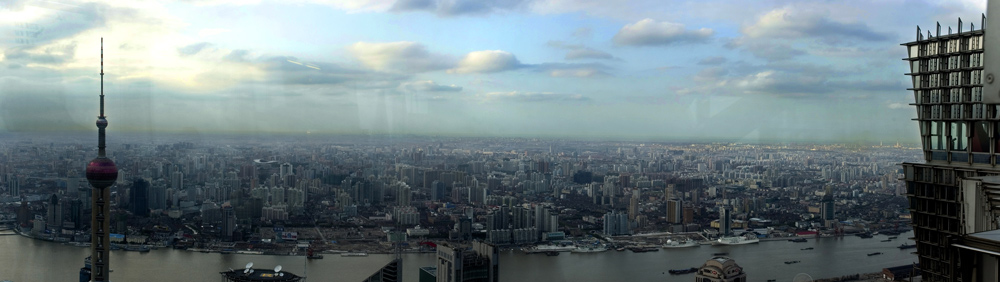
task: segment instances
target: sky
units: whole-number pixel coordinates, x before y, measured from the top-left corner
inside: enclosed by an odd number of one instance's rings
[[[979,28],[986,1],[834,1],[812,0],[781,1],[553,0],[330,0],[46,1],[0,0],[0,134],[45,131],[94,131],[100,91],[101,37],[104,45],[104,89],[110,132],[162,133],[355,134],[450,136],[501,136],[635,140],[721,140],[741,142],[918,142],[918,133],[907,76],[906,49],[898,44],[914,40],[917,26],[927,31],[940,21],[944,32],[958,29],[958,18]]]

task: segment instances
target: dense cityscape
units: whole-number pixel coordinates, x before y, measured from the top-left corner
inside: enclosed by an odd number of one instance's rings
[[[731,210],[730,234],[752,229],[760,239],[787,239],[804,234],[819,237],[909,229],[909,212],[898,164],[918,158],[919,150],[895,145],[853,145],[613,142],[504,138],[419,138],[319,136],[273,136],[265,137],[215,136],[204,138],[157,136],[155,141],[125,136],[112,144],[109,156],[119,163],[118,180],[111,193],[112,240],[117,248],[139,251],[170,247],[205,252],[290,255],[393,253],[392,231],[406,232],[403,252],[433,252],[436,243],[480,240],[504,248],[526,248],[538,243],[553,244],[600,240],[620,247],[660,246],[670,239],[707,241],[721,238],[720,211]],[[5,138],[1,149],[5,215],[17,231],[35,238],[85,246],[90,240],[90,195],[79,169],[93,153],[77,135],[73,138]],[[641,233],[656,235],[630,238]]]
[[[999,21],[987,22],[987,13],[1000,14],[1000,0],[872,2],[800,1],[778,2],[624,0],[620,1],[552,0],[478,1],[429,0],[273,1],[190,0],[182,1],[0,0],[0,247],[0,281],[190,281],[263,282],[346,281],[383,282],[622,281],[771,282],[1000,281],[1000,82],[1000,62],[989,49],[1000,44]],[[917,26],[913,24],[954,18],[957,25]]]

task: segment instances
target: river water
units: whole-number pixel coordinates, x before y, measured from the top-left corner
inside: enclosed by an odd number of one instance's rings
[[[838,238],[809,239],[805,244],[785,241],[770,241],[757,244],[736,246],[705,246],[681,249],[663,249],[657,252],[639,253],[610,251],[602,253],[563,253],[559,256],[529,255],[518,252],[502,252],[500,256],[501,281],[693,281],[693,274],[675,276],[665,273],[669,269],[697,267],[718,252],[727,252],[748,274],[749,281],[765,281],[769,279],[780,281],[791,281],[797,274],[804,273],[816,278],[826,278],[859,273],[879,272],[882,268],[916,263],[915,249],[900,250],[896,247],[913,235],[911,231],[890,242],[881,242],[886,236],[864,239],[853,236]],[[308,281],[360,281],[392,259],[392,255],[371,255],[367,257],[344,257],[328,254],[321,260],[306,261],[303,257],[204,253],[165,249],[145,253],[118,251],[111,252],[111,282],[147,281],[222,281],[218,272],[242,267],[248,262],[254,262],[256,268],[270,268],[280,264],[287,271],[306,276]],[[15,236],[0,236],[0,280],[7,279],[16,282],[53,281],[78,281],[79,270],[85,257],[89,255],[89,249]],[[403,254],[404,281],[417,282],[418,267],[434,265],[434,254]],[[882,255],[866,256],[873,252],[882,252]],[[795,264],[783,263],[792,260],[802,261]],[[800,250],[811,246],[814,250]]]

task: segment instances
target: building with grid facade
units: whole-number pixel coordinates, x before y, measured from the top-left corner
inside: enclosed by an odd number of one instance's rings
[[[901,44],[907,48],[910,72],[905,75],[911,76],[914,102],[923,151],[924,163],[903,163],[905,179],[920,268],[924,281],[960,281],[963,261],[955,244],[965,235],[997,228],[989,200],[991,193],[988,185],[983,185],[983,176],[1000,175],[996,153],[1000,153],[1000,122],[997,118],[997,106],[983,103],[984,63],[984,40],[986,19],[985,14],[978,30],[973,23],[964,31],[960,18],[957,33],[950,28],[943,34],[939,23],[934,33],[927,31],[926,35],[917,27],[916,41]],[[971,261],[966,261],[966,267],[970,266]]]

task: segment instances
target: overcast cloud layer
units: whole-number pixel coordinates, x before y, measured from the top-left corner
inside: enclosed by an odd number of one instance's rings
[[[477,1],[439,0],[302,0],[293,2],[200,0],[166,3],[158,1],[56,1],[0,0],[0,132],[92,130],[99,90],[100,38],[104,36],[105,88],[112,131],[395,134],[463,136],[533,136],[660,140],[703,139],[745,141],[854,141],[917,142],[917,132],[906,84],[903,42],[912,41],[917,24],[927,30],[938,21],[957,30],[957,17],[980,26],[977,16],[985,11],[985,1],[884,1],[856,5],[850,2],[810,1],[499,0]]]

